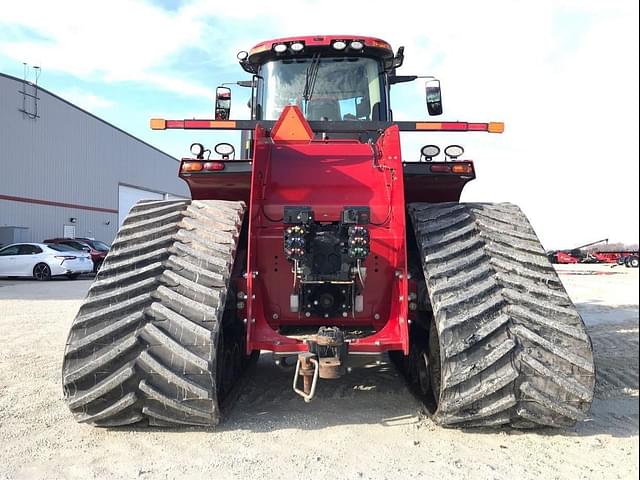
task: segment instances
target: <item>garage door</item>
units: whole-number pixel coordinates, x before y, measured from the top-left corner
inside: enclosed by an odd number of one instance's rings
[[[132,207],[140,200],[161,200],[164,198],[163,194],[129,186],[119,185],[119,201],[118,205],[119,215],[119,225],[121,225]]]

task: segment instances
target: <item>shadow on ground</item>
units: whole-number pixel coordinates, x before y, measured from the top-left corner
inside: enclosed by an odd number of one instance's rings
[[[227,431],[247,430],[253,432],[266,432],[291,429],[320,430],[336,426],[355,424],[374,424],[386,426],[413,425],[430,430],[441,428],[433,424],[423,404],[411,394],[403,379],[391,363],[372,364],[356,369],[338,380],[320,380],[316,396],[311,403],[306,403],[292,391],[293,371],[280,368],[274,365],[270,354],[263,354],[257,364],[244,379],[235,402],[228,411],[223,422],[210,431]],[[615,437],[632,437],[638,435],[638,342],[636,325],[635,332],[613,326],[613,330],[598,331],[594,336],[598,374],[595,400],[589,418],[570,429],[557,429],[517,430],[509,428],[465,429],[465,434],[496,434],[502,431],[508,435],[523,435],[585,437],[604,435]],[[613,368],[617,381],[613,381],[609,374],[613,366],[608,348],[617,345],[626,345],[626,366]],[[187,427],[183,431],[202,430],[195,427]]]

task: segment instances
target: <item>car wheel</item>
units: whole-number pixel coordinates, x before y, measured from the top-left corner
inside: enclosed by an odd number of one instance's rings
[[[47,264],[43,263],[38,263],[33,270],[33,274],[34,278],[41,281],[50,280],[51,276],[51,272],[50,268]]]
[[[71,274],[68,274],[67,277],[68,279],[73,280],[77,279],[80,275],[79,273],[75,273]]]
[[[630,267],[634,268],[638,268],[640,263],[638,257],[632,257],[629,262]]]

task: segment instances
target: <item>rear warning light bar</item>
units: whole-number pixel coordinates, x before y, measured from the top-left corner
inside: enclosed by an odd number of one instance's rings
[[[427,131],[472,132],[504,133],[504,122],[488,122],[484,123],[472,122],[418,122],[406,121],[392,122],[370,121],[336,121],[332,122],[320,121],[309,121],[308,123],[314,133],[320,132],[341,133],[385,130],[393,125],[397,125],[400,131],[411,131],[416,132]],[[266,129],[273,129],[277,121],[235,120],[210,120],[202,119],[168,120],[155,118],[150,120],[150,127],[154,130],[179,129],[218,130],[254,130],[259,125]]]
[[[477,131],[493,133],[504,133],[504,123],[502,122],[474,123],[464,122],[415,122],[415,131]],[[412,122],[398,122],[401,131],[403,130],[407,131],[412,129],[409,128]],[[402,128],[405,123],[407,128]]]

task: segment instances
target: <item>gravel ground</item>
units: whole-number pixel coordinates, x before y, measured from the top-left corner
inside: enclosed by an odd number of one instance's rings
[[[638,478],[638,270],[581,265],[559,267],[561,277],[590,330],[596,354],[598,377],[591,418],[570,430],[523,432],[508,429],[463,431],[442,429],[431,422],[422,407],[406,389],[394,369],[384,363],[357,370],[339,380],[321,382],[317,399],[307,405],[290,390],[291,373],[275,367],[266,354],[248,378],[224,423],[214,430],[186,428],[180,430],[136,429],[99,429],[75,423],[62,399],[60,368],[67,331],[91,280],[39,282],[0,279],[0,478],[239,478],[430,478],[518,479],[587,478]]]

